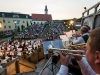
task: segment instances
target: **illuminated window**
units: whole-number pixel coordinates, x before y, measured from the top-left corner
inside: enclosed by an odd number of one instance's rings
[[[0,29],[2,27],[2,23],[0,21]]]

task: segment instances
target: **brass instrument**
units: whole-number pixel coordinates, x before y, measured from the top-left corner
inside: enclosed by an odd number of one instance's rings
[[[77,49],[85,49],[86,47],[86,43],[81,44],[71,45],[68,45]]]
[[[73,50],[65,49],[53,48],[53,46],[49,46],[47,49],[47,51],[53,51],[51,52],[56,51],[62,51],[67,54],[75,56],[79,56],[84,57],[86,55],[82,55],[87,51],[83,50]],[[50,48],[49,49],[49,47],[50,47]],[[76,55],[76,53],[77,53],[77,54]]]

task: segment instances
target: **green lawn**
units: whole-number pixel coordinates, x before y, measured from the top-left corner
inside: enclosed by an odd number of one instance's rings
[[[3,40],[9,37],[3,37],[1,38],[0,39],[1,40]]]

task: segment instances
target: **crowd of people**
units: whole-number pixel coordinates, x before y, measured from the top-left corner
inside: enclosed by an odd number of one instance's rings
[[[16,31],[14,30],[10,30],[6,31],[0,31],[0,38],[7,37],[9,37],[16,33]]]
[[[32,25],[27,28],[22,32],[15,37],[15,38],[20,39],[29,39],[38,38],[39,36],[43,31],[45,27],[45,25],[43,24],[34,24]]]
[[[44,29],[45,29],[46,26],[43,24],[34,24],[32,25],[27,28],[22,32],[16,36],[14,37],[17,39],[32,39],[37,38],[42,34]],[[46,39],[47,40],[59,39],[60,37],[58,36],[62,35],[65,30],[65,28],[63,24],[59,23],[54,23],[56,24],[51,24],[49,27],[48,31],[45,33],[44,32]]]
[[[45,35],[47,41],[48,40],[60,39],[60,35],[63,35],[65,30],[65,28],[63,24],[61,23],[57,23],[50,25],[50,26],[48,30]]]
[[[41,47],[41,40],[33,41],[34,40],[23,41],[23,40],[19,42],[18,40],[14,40],[14,41],[9,40],[7,41],[0,42],[0,60],[1,64],[5,64],[9,61],[11,61],[19,57],[21,57],[25,59],[28,59],[28,57],[31,53],[35,52],[36,48],[37,50],[40,45]]]
[[[100,74],[99,70],[100,68],[100,48],[99,50],[100,42],[99,44],[100,40],[100,27],[97,28],[93,30],[90,30],[90,27],[87,25],[85,25],[80,28],[80,34],[75,34],[73,39],[72,41],[72,45],[81,44],[86,43],[86,57],[75,56],[71,60],[71,55],[67,55],[67,57],[66,57],[60,52],[59,51],[61,63],[62,64],[59,71],[57,75],[68,75],[68,69],[76,75],[93,75]],[[17,39],[13,41],[12,40],[8,41],[6,41],[0,42],[0,60],[1,64],[7,63],[9,58],[11,60],[18,58],[16,57],[21,57],[27,59],[30,54],[36,51],[34,50],[39,47],[40,45],[41,47],[41,41],[25,40],[21,40],[19,43],[18,38],[23,39],[21,38],[25,39],[30,38],[28,39],[36,38],[42,33],[44,28],[45,28],[45,26],[41,24],[36,24],[32,25],[27,28],[22,32],[15,37]],[[63,35],[65,30],[65,28],[62,23],[58,23],[50,25],[48,30],[45,34],[46,40],[49,40],[60,39],[60,35]],[[70,45],[70,48],[76,50],[78,49]],[[71,65],[69,62],[70,58],[72,63]],[[1,34],[0,35],[0,36],[4,34],[5,33]],[[10,32],[7,33],[11,34]]]

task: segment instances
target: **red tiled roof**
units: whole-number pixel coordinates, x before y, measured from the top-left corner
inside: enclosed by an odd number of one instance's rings
[[[39,21],[47,21],[52,22],[52,16],[49,14],[32,14],[31,18],[32,16],[32,20]]]

